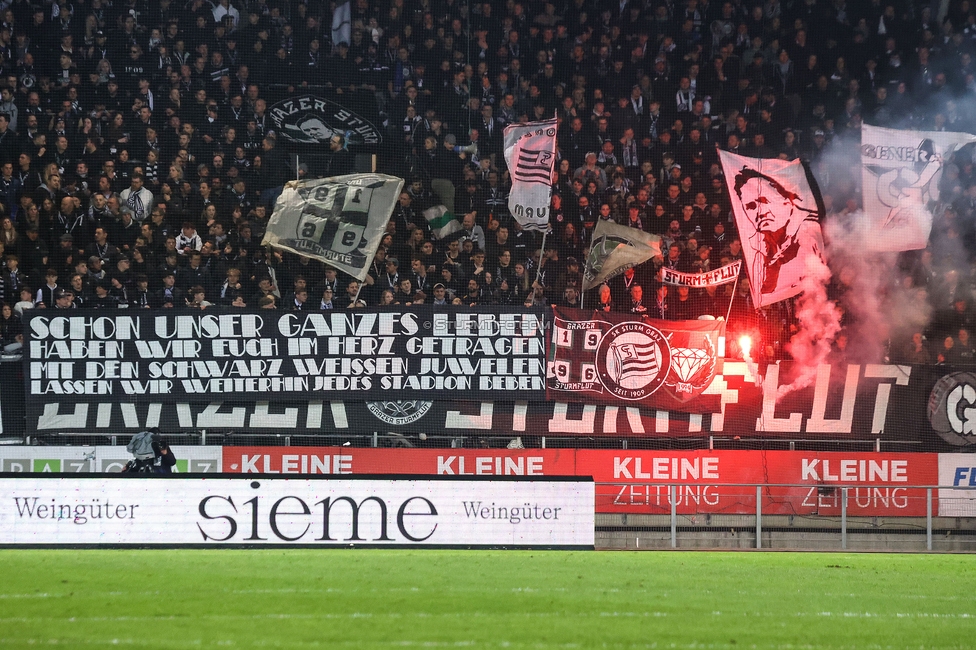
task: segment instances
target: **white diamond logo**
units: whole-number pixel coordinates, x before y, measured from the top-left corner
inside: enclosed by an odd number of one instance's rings
[[[672,348],[672,368],[682,382],[689,382],[691,378],[697,374],[708,361],[710,357],[707,351],[703,349],[691,348]]]

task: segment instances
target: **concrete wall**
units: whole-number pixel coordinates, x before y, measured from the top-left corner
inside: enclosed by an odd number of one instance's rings
[[[762,520],[762,549],[768,550],[853,551],[876,552],[927,552],[926,523],[924,518],[848,518],[846,550],[842,545],[842,525],[839,517],[801,517],[767,516]],[[678,517],[677,550],[721,550],[756,549],[755,516],[704,516]],[[665,515],[596,515],[596,548],[607,550],[672,550],[670,517]],[[934,517],[933,521],[932,552],[976,552],[976,518],[944,518]]]

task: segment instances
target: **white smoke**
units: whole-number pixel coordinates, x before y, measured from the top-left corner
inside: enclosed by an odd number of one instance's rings
[[[809,255],[806,259],[807,271],[801,283],[803,291],[796,301],[796,317],[799,324],[798,331],[786,346],[794,361],[795,374],[792,383],[778,387],[777,400],[796,390],[807,387],[814,382],[818,366],[825,361],[831,351],[833,340],[841,328],[841,313],[834,302],[828,299],[827,288],[831,278],[830,268],[817,256]]]
[[[925,297],[906,280],[906,273],[898,266],[898,253],[864,254],[862,235],[854,226],[862,216],[858,211],[842,217],[836,216],[826,221],[824,227],[829,261],[839,287],[843,291],[840,307],[847,312],[850,324],[846,329],[850,342],[850,360],[865,363],[876,363],[884,360],[889,343],[908,339],[913,332],[923,330],[931,320],[932,312]]]
[[[814,173],[825,197],[830,194],[834,208],[840,212],[827,215],[822,222],[828,264],[833,273],[838,305],[843,313],[844,332],[848,337],[848,360],[858,363],[879,363],[889,360],[892,349],[908,342],[914,332],[925,331],[934,316],[926,292],[914,286],[911,280],[912,270],[904,266],[905,260],[912,257],[896,253],[869,253],[865,251],[864,239],[878,234],[865,231],[863,212],[845,207],[845,202],[861,196],[860,139],[855,136],[834,139],[827,154],[814,165]],[[967,260],[967,254],[960,238],[932,237],[930,245],[933,255],[943,268],[948,264],[960,266],[960,260]],[[934,206],[935,222],[941,221],[941,204]]]

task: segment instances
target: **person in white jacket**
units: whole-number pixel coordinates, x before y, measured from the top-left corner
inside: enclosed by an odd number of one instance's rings
[[[135,221],[142,223],[151,214],[154,198],[153,193],[144,187],[145,180],[143,174],[133,174],[130,181],[130,187],[120,193],[119,198],[121,203],[129,207],[133,214]]]
[[[188,221],[183,223],[181,232],[176,237],[176,245],[177,251],[181,254],[185,254],[191,251],[199,251],[202,247],[202,240],[192,223]]]

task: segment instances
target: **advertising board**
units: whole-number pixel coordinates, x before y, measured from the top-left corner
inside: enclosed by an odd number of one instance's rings
[[[938,515],[952,517],[976,517],[976,454],[938,454],[938,485],[952,487],[941,487],[938,491]]]
[[[100,445],[96,446],[54,446],[34,447],[22,446],[0,447],[0,473],[119,473],[132,455],[121,445]],[[174,445],[172,449],[177,461],[172,471],[179,473],[217,473],[221,472],[222,448],[215,446],[190,446]]]
[[[335,474],[402,474],[456,476],[576,476],[577,449],[558,449],[505,450],[499,449],[470,450],[460,449],[386,449],[334,447],[223,447],[223,469],[229,473]]]
[[[765,489],[762,506],[764,514],[804,514],[841,515],[841,487],[848,487],[848,513],[852,516],[926,516],[925,490],[906,486],[934,485],[938,479],[937,454],[914,454],[763,451],[651,451],[572,449],[482,450],[442,449],[383,449],[332,447],[224,447],[222,467],[227,473],[338,474],[366,474],[376,473],[454,476],[537,476],[570,475],[592,477],[597,484],[596,509],[598,513],[662,514],[671,512],[669,485],[677,485],[675,497],[679,513],[755,514],[756,506],[755,487],[745,487],[758,484],[777,485]]]
[[[671,495],[667,486],[676,485],[674,496],[678,514],[754,514],[756,510],[756,485],[763,484],[762,513],[768,515],[804,515],[841,516],[843,488],[848,488],[847,514],[851,516],[926,516],[926,490],[907,486],[932,485],[937,479],[936,454],[909,454],[766,451],[692,451],[688,452],[581,450],[577,456],[577,475],[591,475],[598,484],[597,512],[661,514],[670,513]]]
[[[235,478],[108,476],[69,477],[51,476],[12,477],[0,476],[0,546],[39,545],[130,545],[219,546],[223,545],[382,546],[536,547],[591,548],[594,542],[594,484],[583,479],[495,480],[417,478],[398,480],[367,478],[285,478],[262,475]]]

